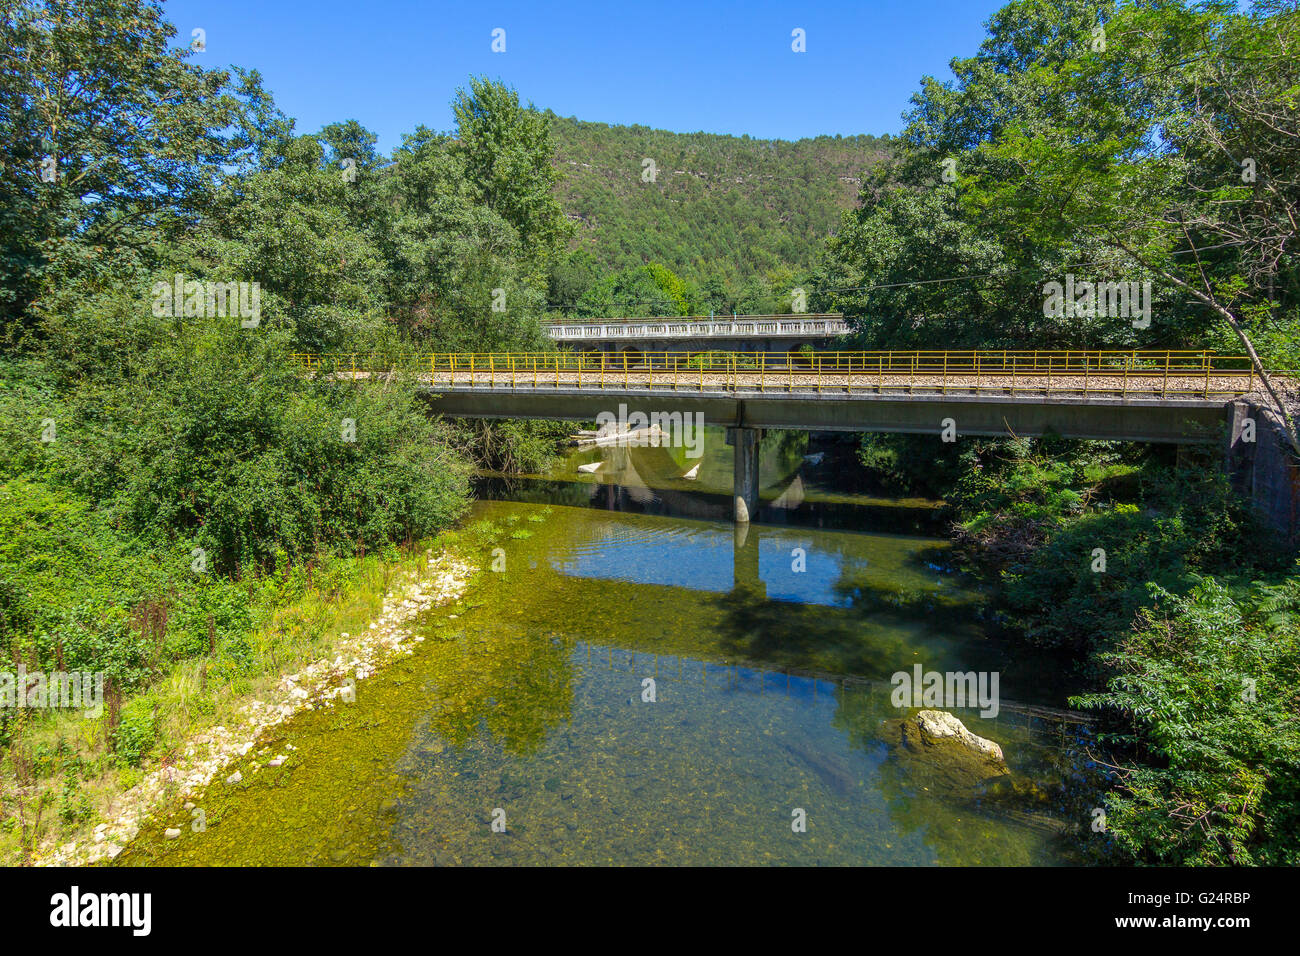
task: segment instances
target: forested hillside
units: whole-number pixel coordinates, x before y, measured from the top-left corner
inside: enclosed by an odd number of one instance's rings
[[[578,252],[552,289],[552,308],[575,305],[580,294],[599,273],[635,269],[652,262],[665,266],[703,292],[700,307],[718,310],[762,308],[766,297],[787,295],[791,281],[814,265],[844,211],[854,206],[865,173],[892,155],[889,136],[823,136],[791,142],[701,133],[673,133],[641,126],[616,126],[551,116],[551,136],[555,145],[556,191],[566,215],[578,226],[573,245]]]

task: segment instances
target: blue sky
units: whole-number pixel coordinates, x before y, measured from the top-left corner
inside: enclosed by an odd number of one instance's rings
[[[685,2],[662,0],[647,3],[597,2],[442,3],[407,0],[170,0],[163,8],[187,44],[194,28],[206,30],[207,50],[196,58],[206,66],[237,65],[259,69],[282,110],[296,118],[301,132],[314,132],[327,122],[354,118],[380,135],[379,149],[389,151],[420,122],[443,131],[452,127],[449,101],[472,73],[508,81],[527,100],[564,116],[620,124],[639,124],[681,132],[701,131],[789,139],[820,134],[897,133],[910,96],[925,73],[950,78],[949,59],[974,53],[984,35],[983,24],[1003,0],[840,0],[818,4]],[[505,29],[505,53],[492,53],[492,30]],[[791,32],[805,30],[807,52],[793,53]]]

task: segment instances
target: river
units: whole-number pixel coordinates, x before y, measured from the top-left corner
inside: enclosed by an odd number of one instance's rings
[[[982,595],[947,565],[942,511],[934,502],[881,499],[861,490],[851,454],[833,444],[814,451],[805,434],[771,434],[763,441],[762,506],[755,524],[737,529],[728,519],[731,457],[720,430],[708,430],[702,460],[687,459],[685,449],[578,449],[542,477],[483,477],[469,522],[490,522],[494,546],[481,556],[487,571],[457,605],[433,610],[420,624],[421,649],[359,684],[356,703],[300,714],[262,749],[291,755],[285,766],[248,772],[239,787],[215,783],[201,802],[207,829],[195,834],[182,810],[145,828],[118,864],[695,864],[1040,865],[1073,862],[1086,808],[1077,804],[1087,730],[1034,709],[1064,705],[1063,668],[987,628]],[[900,752],[889,679],[920,664],[924,670],[998,672],[1001,705],[997,716],[953,709],[972,731],[1002,745],[1011,774],[975,789]],[[164,826],[182,827],[182,839],[162,839]]]

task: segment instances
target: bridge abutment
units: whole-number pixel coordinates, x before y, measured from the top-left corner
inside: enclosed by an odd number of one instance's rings
[[[1274,530],[1290,546],[1300,545],[1300,464],[1291,450],[1283,424],[1272,409],[1251,400],[1239,400],[1227,405],[1228,435],[1224,459],[1224,467],[1234,488],[1250,501],[1267,526]]]

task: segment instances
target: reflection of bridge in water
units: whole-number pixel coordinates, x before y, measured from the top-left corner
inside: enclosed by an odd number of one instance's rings
[[[805,482],[804,471],[809,468],[806,436],[788,432],[765,443],[762,503],[756,516],[762,523],[735,523],[708,531],[715,544],[731,549],[730,591],[755,599],[823,601],[826,596],[791,587],[788,574],[784,585],[771,592],[760,571],[760,553],[770,562],[778,542],[788,564],[790,547],[809,547],[804,531],[818,533],[829,527],[855,528],[886,536],[936,538],[941,534],[938,509],[923,501],[913,506],[859,501]],[[680,449],[618,445],[592,446],[571,461],[565,474],[523,479],[492,476],[488,480],[501,483],[501,492],[486,491],[488,497],[523,495],[522,500],[577,506],[585,505],[617,514],[661,516],[721,524],[730,522],[731,492],[716,458],[717,445],[710,443],[703,459],[682,458]],[[600,458],[572,471],[574,463],[594,454]],[[932,576],[936,566],[920,567],[921,574]],[[682,479],[687,469],[698,474],[694,480]],[[721,582],[714,580],[705,589],[719,591]],[[595,472],[585,470],[591,463],[600,465]],[[537,492],[521,491],[521,483]]]
[[[667,513],[677,516],[709,520],[728,520],[731,516],[730,487],[709,487],[701,477],[685,479],[683,467],[665,446],[642,446],[618,443],[600,446],[601,458],[600,469],[590,473],[599,479],[604,493],[608,510],[620,510],[616,496],[623,496],[644,507],[656,502]],[[795,510],[806,500],[800,460],[791,461],[788,469],[779,468],[766,486],[760,485],[757,498],[764,508],[784,510]],[[700,459],[689,459],[699,466],[704,460]]]
[[[668,514],[700,520],[725,520],[729,515],[730,501],[720,498],[713,500],[697,492],[664,487],[665,479],[681,479],[681,466],[665,448],[615,444],[600,447],[604,468],[598,473],[601,483],[592,487],[592,496],[604,496],[605,507],[611,511],[621,511],[619,497],[624,496],[643,507],[653,502]],[[752,530],[750,522],[742,522],[733,526],[733,588],[743,590],[762,600],[766,596],[766,589],[759,570],[759,532]],[[778,475],[775,481],[760,493],[771,509],[795,509],[804,501],[804,491],[801,469],[797,463],[791,472]]]
[[[687,683],[702,687],[815,700],[838,700],[841,695],[850,693],[867,694],[875,711],[883,718],[895,718],[914,708],[898,709],[889,699],[895,688],[889,681],[820,672],[799,668],[774,668],[748,663],[714,661],[652,652],[640,652],[579,641],[576,652],[588,666],[634,678],[638,682],[650,676],[658,683]],[[1070,735],[1088,735],[1089,716],[1080,712],[999,699],[997,716],[982,718],[974,708],[943,707],[963,720],[983,732],[994,733],[1000,724],[1024,728],[1045,744],[1062,745]]]

